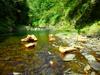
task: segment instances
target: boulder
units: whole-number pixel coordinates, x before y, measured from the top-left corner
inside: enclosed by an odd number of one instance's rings
[[[71,47],[64,47],[60,46],[59,49],[60,52],[63,53],[73,51],[79,50],[77,48]]]
[[[93,55],[83,52],[85,53],[81,53],[86,59],[87,60],[90,62],[91,61],[96,61],[96,59]]]
[[[33,42],[37,41],[37,39],[35,35],[26,35],[28,36],[20,40],[23,42]]]
[[[74,60],[75,56],[75,54],[66,54],[63,59],[65,61],[70,61]]]
[[[95,70],[100,72],[100,63],[96,61],[90,61],[89,63],[91,67]]]

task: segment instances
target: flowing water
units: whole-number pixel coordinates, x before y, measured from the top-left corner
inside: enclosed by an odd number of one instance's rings
[[[73,60],[68,62],[64,62],[62,59],[62,57],[59,51],[58,52],[58,47],[55,47],[54,44],[59,45],[65,45],[65,43],[63,43],[58,39],[55,41],[51,42],[50,43],[48,39],[49,31],[41,30],[43,31],[37,31],[33,32],[36,37],[38,38],[37,45],[35,47],[31,48],[25,48],[23,43],[20,40],[25,37],[26,37],[26,35],[22,36],[15,35],[5,36],[0,37],[0,75],[86,75],[90,75],[91,72],[95,73],[96,71],[93,69],[92,68],[89,72],[89,74],[85,74],[87,73],[83,71],[85,66],[88,64],[87,60],[78,52],[71,52],[76,54],[76,59],[78,60]],[[52,66],[52,62],[53,60],[53,64]],[[98,71],[97,74],[99,73]],[[14,74],[17,73],[19,74]]]

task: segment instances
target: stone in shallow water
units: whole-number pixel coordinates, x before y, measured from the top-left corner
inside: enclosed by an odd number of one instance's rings
[[[91,61],[96,61],[95,57],[94,56],[84,52],[84,53],[81,54],[90,62]]]
[[[96,75],[96,73],[95,72],[91,72],[91,75]]]
[[[87,64],[84,69],[85,72],[88,72],[91,68],[89,64]]]
[[[17,72],[13,72],[13,75],[22,75],[22,73]]]
[[[59,49],[60,52],[63,53],[73,51],[79,50],[77,48],[71,47],[64,47],[60,46]]]
[[[34,35],[26,35],[28,36],[20,40],[23,42],[30,42],[33,41],[31,42],[37,41],[37,37]]]
[[[26,49],[27,48],[36,46],[36,43],[27,43],[29,44],[25,44]]]
[[[69,61],[74,60],[75,56],[75,54],[66,54],[63,59],[65,61]]]
[[[55,41],[56,40],[53,34],[49,34],[49,41]]]

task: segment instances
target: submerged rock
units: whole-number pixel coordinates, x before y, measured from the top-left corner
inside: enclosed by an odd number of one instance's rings
[[[65,61],[69,61],[74,60],[75,56],[75,54],[66,54],[63,59]]]
[[[37,57],[38,55],[41,60],[40,62],[42,63],[38,65],[41,65],[39,67],[35,69],[35,74],[33,75],[63,75],[63,62],[60,57],[61,56],[59,56],[54,53],[49,52],[51,51],[43,50],[45,51],[38,52],[37,55]]]

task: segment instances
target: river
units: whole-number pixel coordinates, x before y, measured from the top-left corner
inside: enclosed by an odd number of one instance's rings
[[[47,30],[42,30],[40,31],[35,31],[29,34],[33,34],[36,35],[37,39],[38,39],[37,44],[35,47],[31,48],[25,48],[25,47],[21,41],[20,41],[21,39],[26,37],[27,35],[28,34],[22,35],[16,35],[4,36],[0,37],[0,75],[93,75],[99,75],[99,72],[95,70],[92,68],[87,71],[87,74],[84,70],[85,66],[89,65],[87,60],[79,51],[71,52],[69,53],[74,54],[76,55],[75,60],[67,61],[67,62],[62,60],[62,54],[59,52],[58,47],[61,45],[67,45],[67,43],[66,42],[62,42],[59,38],[55,37],[57,39],[54,41],[49,41],[48,36],[49,38],[49,34],[52,34]],[[92,54],[95,55],[95,53],[96,52],[92,51]]]

